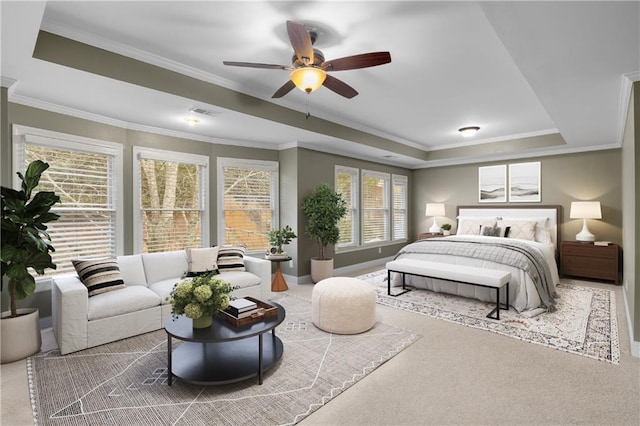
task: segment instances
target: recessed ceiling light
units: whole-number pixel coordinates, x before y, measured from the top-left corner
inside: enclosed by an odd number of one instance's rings
[[[457,130],[462,134],[463,137],[470,137],[476,134],[480,129],[480,127],[476,126],[466,126],[468,127],[463,127]]]
[[[185,117],[185,121],[188,125],[193,126],[199,123],[199,121],[197,118],[191,117]]]

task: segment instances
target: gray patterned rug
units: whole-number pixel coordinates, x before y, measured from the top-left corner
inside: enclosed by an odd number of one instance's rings
[[[166,333],[162,330],[63,356],[57,350],[30,357],[27,362],[35,424],[44,425],[288,425],[297,423],[354,384],[415,341],[418,337],[411,332],[378,322],[370,331],[356,335],[335,335],[318,330],[311,322],[311,304],[308,300],[284,294],[274,300],[286,308],[286,318],[276,331],[285,346],[281,362],[266,372],[263,385],[258,385],[257,379],[221,386],[197,386],[175,380],[170,388],[167,384]]]
[[[600,289],[571,284],[571,281],[563,280],[557,288],[557,311],[552,313],[544,313],[531,318],[518,314],[514,309],[500,311],[501,321],[486,318],[486,314],[494,308],[495,304],[486,303],[477,300],[423,290],[414,290],[397,297],[387,296],[386,269],[357,277],[370,283],[376,287],[378,303],[387,306],[457,323],[463,325],[489,331],[525,341],[619,365],[620,354],[616,314],[615,293],[610,290]]]

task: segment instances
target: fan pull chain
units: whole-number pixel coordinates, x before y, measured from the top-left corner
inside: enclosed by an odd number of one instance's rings
[[[311,115],[309,111],[309,93],[307,93],[306,104],[306,117],[307,121],[309,119]]]

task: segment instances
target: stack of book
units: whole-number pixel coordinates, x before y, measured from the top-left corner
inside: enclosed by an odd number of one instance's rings
[[[239,298],[231,301],[229,305],[225,310],[225,312],[238,319],[249,317],[258,311],[258,307],[255,302],[244,298]]]

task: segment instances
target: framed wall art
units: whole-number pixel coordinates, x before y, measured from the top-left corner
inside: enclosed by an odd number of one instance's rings
[[[541,202],[540,179],[540,162],[529,162],[523,163],[509,164],[509,202]]]
[[[491,203],[506,202],[506,165],[498,165],[496,166],[479,167],[479,203]]]

